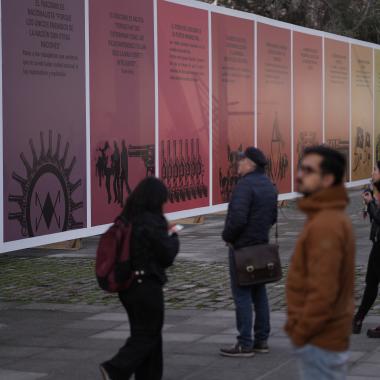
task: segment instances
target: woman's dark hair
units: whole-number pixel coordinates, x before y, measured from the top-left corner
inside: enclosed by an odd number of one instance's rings
[[[344,156],[339,152],[325,145],[320,145],[316,146],[307,147],[304,151],[304,156],[312,154],[318,155],[322,157],[322,161],[320,165],[320,168],[323,174],[332,174],[334,177],[334,185],[338,185],[343,182],[346,165],[346,160]]]
[[[380,161],[376,161],[376,165],[379,170],[380,170]]]
[[[121,214],[121,216],[131,221],[138,216],[145,212],[150,212],[156,214],[163,214],[163,205],[168,201],[168,191],[164,183],[159,179],[155,177],[147,177],[140,182],[128,197],[124,208]]]

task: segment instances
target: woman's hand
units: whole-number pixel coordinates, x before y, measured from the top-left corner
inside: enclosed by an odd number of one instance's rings
[[[369,191],[367,193],[367,191],[363,193],[362,196],[363,199],[366,204],[370,203],[373,199],[373,197]]]

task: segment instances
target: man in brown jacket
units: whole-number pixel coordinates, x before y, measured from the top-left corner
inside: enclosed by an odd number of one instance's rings
[[[349,339],[354,308],[354,268],[355,244],[351,222],[344,210],[348,203],[348,197],[343,184],[345,169],[345,159],[340,153],[325,146],[306,148],[297,177],[298,191],[304,195],[297,205],[307,216],[307,220],[297,242],[290,266],[287,282],[286,293],[288,308],[288,318],[285,328],[295,348],[302,380],[345,379],[348,357]]]

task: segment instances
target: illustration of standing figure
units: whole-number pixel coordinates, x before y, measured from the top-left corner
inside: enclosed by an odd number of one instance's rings
[[[114,141],[114,151],[111,157],[111,161],[112,173],[114,176],[113,183],[114,199],[114,203],[119,202],[120,202],[120,169],[121,171],[120,162],[120,152],[116,141]]]
[[[102,179],[105,175],[105,171],[107,163],[107,159],[106,152],[107,151],[109,147],[109,143],[105,142],[104,148],[100,148],[96,149],[102,154],[98,157],[96,164],[96,174],[98,175],[99,179],[99,185],[101,188],[102,184]]]
[[[128,178],[128,151],[126,145],[125,140],[122,140],[121,160],[121,166],[120,187],[120,203],[122,206],[124,202],[123,199],[124,190],[123,188],[125,183],[126,188],[128,195],[131,193],[131,189],[129,185]]]
[[[286,154],[282,151],[285,144],[279,127],[277,111],[275,117],[273,124],[271,144],[271,152],[270,156],[268,160],[268,174],[275,183],[285,178],[288,165],[288,159]]]

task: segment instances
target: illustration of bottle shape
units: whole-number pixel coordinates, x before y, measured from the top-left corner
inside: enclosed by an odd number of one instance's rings
[[[168,159],[167,170],[168,188],[170,194],[171,191],[173,174],[173,168],[171,156],[171,144],[169,139],[167,142],[167,155]]]
[[[179,167],[179,189],[181,200],[184,201],[186,197],[185,188],[184,183],[185,183],[184,179],[185,171],[185,160],[183,154],[183,139],[179,140],[180,148]]]
[[[174,179],[174,184],[173,189],[175,200],[178,202],[180,200],[179,189],[179,168],[180,164],[177,153],[177,143],[175,139],[173,143],[174,147],[174,157],[173,161],[174,161],[173,175]]]
[[[166,162],[164,141],[161,141],[161,177],[164,182],[166,182],[167,178],[167,162]]]
[[[191,191],[193,198],[197,198],[196,183],[195,184],[196,177],[195,179],[196,173],[196,169],[197,161],[194,150],[194,139],[191,139],[191,154],[190,167],[191,187]]]
[[[185,142],[185,186],[186,198],[190,201],[192,197],[191,188],[191,160],[189,154],[189,148],[188,139],[186,139]]]
[[[280,178],[281,154],[282,156],[281,147],[282,143],[282,139],[279,127],[277,113],[276,111],[272,131],[271,147],[270,168],[270,174],[272,181],[276,182]]]
[[[177,147],[176,140],[174,140],[173,143],[174,152],[173,167],[173,177],[175,181],[178,177],[179,173],[179,163],[177,155]]]

